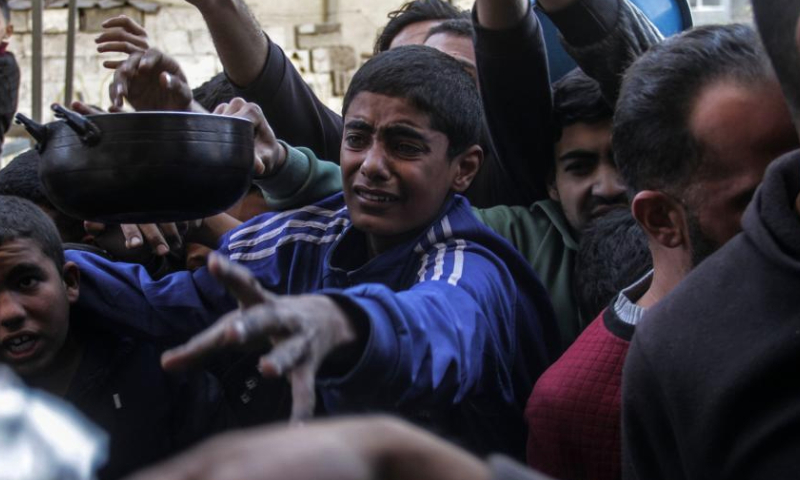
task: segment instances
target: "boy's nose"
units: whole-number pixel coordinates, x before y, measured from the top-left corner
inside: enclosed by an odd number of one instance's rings
[[[16,296],[8,292],[0,292],[0,325],[7,328],[15,326],[20,323],[25,319],[25,310],[18,300],[17,301]]]

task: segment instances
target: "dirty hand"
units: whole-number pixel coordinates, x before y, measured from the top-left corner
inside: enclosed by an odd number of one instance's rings
[[[102,24],[104,31],[94,40],[97,45],[97,51],[100,53],[122,53],[130,55],[137,52],[143,52],[149,49],[149,41],[147,33],[139,24],[129,17],[122,15],[106,19]],[[110,69],[116,69],[124,60],[108,60],[103,62],[104,67]]]
[[[219,115],[223,115],[244,118],[254,123],[255,143],[254,171],[257,176],[268,176],[276,171],[284,164],[287,154],[286,150],[277,140],[261,109],[257,104],[246,102],[243,98],[233,98],[230,103],[224,103],[217,106],[213,113]]]
[[[218,254],[212,254],[209,259],[208,270],[239,300],[241,308],[225,315],[212,326],[194,337],[185,344],[164,353],[161,363],[165,370],[178,371],[196,366],[216,353],[236,349],[259,350],[272,349],[260,359],[259,369],[264,377],[287,375],[292,387],[293,402],[291,419],[294,423],[313,416],[315,398],[314,389],[316,373],[323,361],[333,353],[340,354],[357,341],[357,331],[347,314],[326,295],[277,296],[263,289],[253,275],[244,267],[233,263]]]
[[[115,71],[113,80],[109,87],[110,99],[114,107],[121,108],[125,98],[138,111],[155,110],[184,111],[190,110],[192,102],[192,93],[185,76],[176,60],[155,49],[150,49],[144,52],[136,52],[130,55],[128,59],[121,63]]]

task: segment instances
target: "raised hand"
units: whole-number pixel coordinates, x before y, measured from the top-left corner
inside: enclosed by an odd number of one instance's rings
[[[192,93],[185,76],[177,61],[157,49],[150,49],[144,52],[135,52],[115,70],[114,78],[109,87],[110,98],[113,106],[121,109],[125,98],[138,111],[147,110],[152,111],[156,110],[186,111],[190,110],[192,101]]]
[[[138,52],[144,52],[150,48],[147,32],[137,23],[132,19],[124,15],[110,18],[103,22],[104,32],[94,39],[97,44],[97,51],[101,53],[113,52],[114,53],[123,53],[129,55]],[[115,69],[125,60],[108,60],[103,62],[103,67],[111,69]]]
[[[275,172],[285,162],[287,153],[284,147],[278,142],[261,109],[257,104],[247,102],[241,98],[234,98],[231,102],[218,105],[214,111],[214,114],[238,117],[248,119],[254,124],[255,132],[255,149],[254,170],[257,176],[267,176]]]
[[[310,418],[313,414],[315,401],[314,385],[316,373],[325,359],[335,352],[341,354],[342,347],[358,343],[358,333],[348,315],[329,297],[321,295],[277,296],[262,288],[255,277],[244,267],[233,263],[218,254],[212,254],[209,259],[208,269],[240,302],[241,308],[222,317],[214,325],[194,337],[185,344],[164,353],[161,366],[170,371],[182,370],[198,366],[217,353],[235,349],[255,351],[272,349],[260,359],[259,369],[264,376],[287,375],[292,385],[293,404],[291,418],[295,422]]]

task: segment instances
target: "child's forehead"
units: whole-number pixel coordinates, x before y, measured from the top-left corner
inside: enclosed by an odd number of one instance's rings
[[[396,97],[364,91],[355,96],[349,106],[344,118],[346,125],[348,121],[356,120],[370,124],[391,123],[404,123],[427,129],[431,129],[431,118],[429,113],[421,109],[410,99],[403,97]]]
[[[36,265],[42,268],[47,268],[48,265],[54,263],[51,259],[47,257],[39,243],[31,238],[19,237],[0,242],[0,269],[5,270],[10,269],[19,264],[25,264]]]

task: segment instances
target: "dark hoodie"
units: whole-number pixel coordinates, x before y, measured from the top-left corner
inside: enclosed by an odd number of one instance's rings
[[[638,326],[625,366],[623,385],[623,466],[626,479],[769,479],[800,478],[800,217],[793,206],[800,190],[800,150],[786,156],[772,164],[743,219],[744,231],[696,268],[676,289],[649,312]]]

